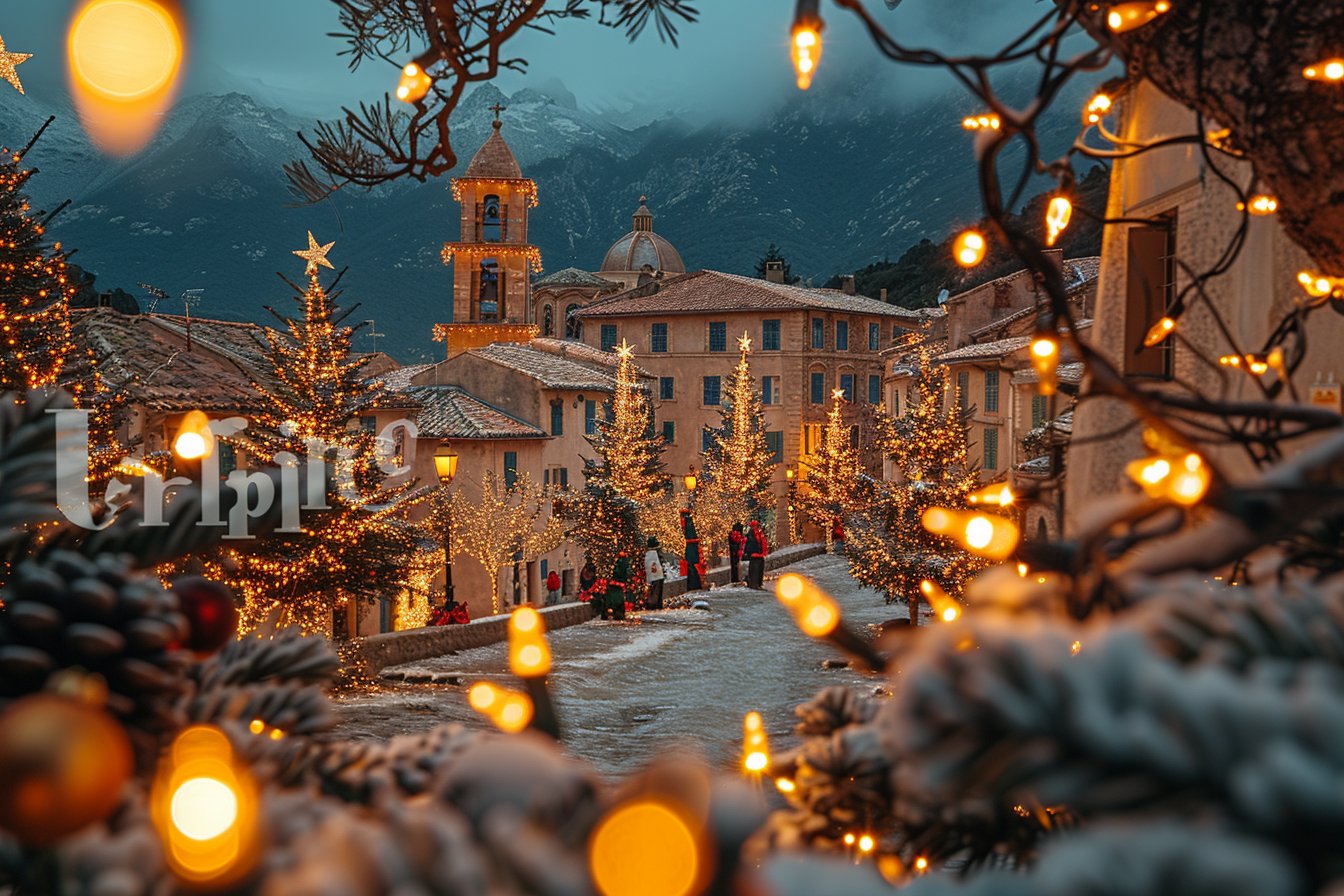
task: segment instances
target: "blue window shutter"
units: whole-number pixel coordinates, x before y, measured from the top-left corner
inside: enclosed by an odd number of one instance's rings
[[[844,395],[845,400],[852,403],[854,400],[854,374],[843,374],[840,378],[840,387]]]
[[[848,350],[849,332],[849,328],[848,321],[836,321],[836,351]]]
[[[615,324],[602,324],[600,330],[601,349],[604,351],[610,351],[614,350],[616,343],[617,328]]]
[[[778,463],[782,461],[783,453],[783,432],[779,431],[768,431],[764,433],[765,443],[771,454],[771,463]]]
[[[596,400],[586,400],[584,408],[585,434],[589,435],[593,435],[597,433],[596,417]]]
[[[517,451],[506,451],[504,454],[504,479],[506,488],[512,488],[517,481]]]
[[[822,372],[813,372],[810,376],[810,396],[812,404],[824,404],[825,400],[825,374]]]

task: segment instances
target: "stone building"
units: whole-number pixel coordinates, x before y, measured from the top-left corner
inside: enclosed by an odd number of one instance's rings
[[[1107,217],[1126,221],[1105,227],[1092,343],[1123,375],[1150,388],[1192,391],[1231,400],[1262,400],[1261,388],[1244,369],[1230,369],[1206,362],[1235,350],[1208,309],[1213,306],[1242,351],[1257,351],[1302,293],[1296,274],[1314,268],[1303,250],[1288,239],[1274,217],[1249,217],[1242,251],[1226,272],[1205,284],[1206,301],[1191,301],[1177,324],[1178,339],[1169,338],[1155,348],[1142,349],[1143,337],[1194,273],[1213,268],[1242,224],[1235,193],[1211,170],[1196,146],[1183,144],[1116,159],[1111,173]],[[1079,408],[1073,429],[1082,443],[1070,452],[1070,481],[1066,504],[1066,524],[1072,529],[1097,497],[1132,488],[1122,473],[1126,462],[1147,453],[1140,442],[1141,427],[1125,427],[1133,418],[1129,408],[1112,399],[1096,399]],[[1165,136],[1197,132],[1197,116],[1145,81],[1138,81],[1117,102],[1110,130],[1135,145]],[[1339,383],[1344,372],[1344,317],[1319,311],[1310,320],[1305,356],[1292,385],[1306,401],[1315,383]],[[1232,444],[1209,447],[1210,455],[1228,475],[1238,479],[1254,473],[1244,450]],[[1218,163],[1226,176],[1241,184],[1253,182],[1251,166],[1222,156]],[[1326,388],[1321,391],[1338,412],[1338,391]]]
[[[912,325],[916,315],[892,305],[835,290],[813,289],[714,271],[704,270],[647,283],[643,286],[590,304],[578,311],[585,343],[607,353],[623,340],[633,345],[639,361],[655,379],[655,418],[667,444],[667,469],[677,475],[699,464],[708,442],[707,427],[719,427],[727,380],[738,360],[738,340],[745,335],[752,344],[751,365],[760,387],[769,444],[779,465],[775,481],[780,541],[785,537],[786,468],[793,467],[805,478],[808,461],[820,447],[821,430],[833,389],[843,389],[847,399],[845,414],[860,442],[864,440],[863,428],[869,425],[864,408],[882,402],[883,349]]]

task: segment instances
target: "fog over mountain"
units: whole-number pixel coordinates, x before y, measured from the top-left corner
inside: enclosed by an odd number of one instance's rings
[[[897,255],[924,237],[939,238],[952,226],[980,217],[970,138],[960,139],[959,119],[971,110],[964,95],[927,96],[895,104],[874,98],[870,78],[857,75],[704,125],[678,115],[640,119],[624,109],[583,109],[561,83],[551,80],[506,95],[489,83],[466,95],[454,119],[453,144],[463,167],[488,133],[494,102],[506,104],[504,133],[528,176],[538,180],[540,205],[531,213],[531,240],[540,247],[547,271],[569,266],[596,269],[609,245],[627,230],[639,195],[648,194],[657,231],[676,244],[688,266],[749,274],[770,241],[780,245],[796,273],[821,283],[833,274]],[[205,289],[204,303],[194,313],[227,319],[271,322],[265,306],[285,307],[291,292],[274,272],[299,280],[303,272],[290,250],[304,246],[307,230],[336,245],[331,258],[350,269],[342,281],[344,304],[361,303],[352,320],[375,319],[381,348],[404,360],[438,357],[429,329],[450,316],[451,271],[438,258],[442,242],[457,238],[457,210],[446,181],[398,183],[372,192],[346,191],[317,206],[294,207],[280,166],[304,154],[296,135],[313,121],[242,92],[195,95],[180,101],[149,148],[128,160],[107,160],[88,146],[71,111],[15,94],[0,94],[0,143],[20,147],[50,114],[58,118],[28,158],[42,172],[29,183],[39,207],[73,200],[51,227],[53,237],[78,250],[74,261],[97,274],[102,289],[151,283],[176,296],[186,289]],[[1054,149],[1066,147],[1078,124],[1071,110],[1042,129]],[[357,348],[372,348],[371,338],[360,336]],[[160,310],[182,312],[173,299]],[[930,150],[951,143],[958,151]]]

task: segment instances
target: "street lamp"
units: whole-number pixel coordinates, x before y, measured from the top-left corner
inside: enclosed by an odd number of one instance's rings
[[[694,467],[691,467],[688,472],[684,477],[684,484],[687,491],[693,495],[698,483],[698,479]]]
[[[448,443],[444,442],[439,446],[434,456],[435,471],[440,484],[446,489],[454,481],[459,456],[453,451]],[[452,532],[451,501],[447,501],[445,544],[445,598],[452,601],[454,594],[454,588],[452,580],[452,564],[451,541]]]

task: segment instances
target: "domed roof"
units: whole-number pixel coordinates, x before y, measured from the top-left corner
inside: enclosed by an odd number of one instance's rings
[[[628,272],[641,271],[646,264],[656,271],[672,274],[685,273],[686,269],[683,260],[673,245],[652,230],[653,217],[646,204],[646,197],[640,196],[640,205],[633,217],[633,229],[615,242],[607,252],[599,272]]]
[[[477,152],[468,165],[464,175],[465,179],[524,179],[521,169],[514,155],[502,137],[500,131],[502,123],[497,117],[492,123],[492,133]]]

